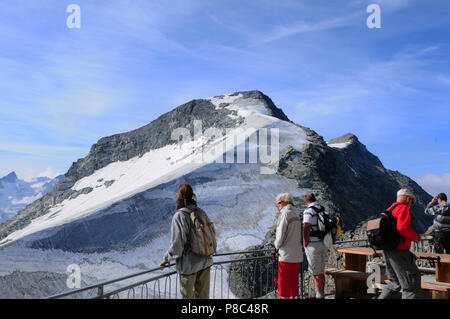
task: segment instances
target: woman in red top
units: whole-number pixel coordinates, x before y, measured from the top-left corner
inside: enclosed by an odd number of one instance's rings
[[[389,210],[395,205],[399,205],[392,211],[392,215],[397,219],[397,229],[400,234],[402,238],[399,244],[397,245],[396,250],[410,250],[411,246],[411,241],[420,242],[420,236],[412,229],[411,224],[411,214],[409,208],[413,205],[415,201],[414,197],[405,196],[401,196],[389,209]]]

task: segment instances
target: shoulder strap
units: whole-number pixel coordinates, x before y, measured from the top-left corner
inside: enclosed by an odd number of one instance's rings
[[[322,205],[320,209],[314,206],[310,206],[312,207],[308,207],[311,208],[318,213],[321,212],[323,212],[325,210],[323,206]]]
[[[185,244],[183,250],[183,255],[186,255],[188,250],[189,250],[190,244],[190,239],[189,239],[191,235],[191,228],[192,220],[190,216],[191,214],[191,210],[185,207],[179,209],[176,211],[179,211],[185,214],[189,219],[189,235],[188,240]]]
[[[191,214],[193,212],[198,211],[198,208],[196,207],[192,209],[186,208],[188,207],[184,207],[177,210],[184,212],[188,214]]]
[[[193,226],[195,222],[196,217],[197,218],[195,213],[199,211],[198,208],[199,207],[196,207],[192,209],[185,207],[181,208],[177,210],[180,211],[187,215],[187,216],[189,219],[189,238],[184,247],[183,251],[183,255],[187,255],[186,254],[188,250],[191,245],[190,239],[191,240]]]
[[[191,211],[191,210],[185,207],[181,208],[177,210],[187,213],[190,213]]]
[[[324,211],[324,207],[322,205],[320,209],[314,206],[308,207],[312,209],[317,213],[315,214],[313,214],[308,212],[306,213],[312,216],[312,217],[317,216],[317,220],[315,224],[311,224],[311,227],[315,227],[316,228],[318,227],[319,219],[318,213],[322,212]],[[314,232],[315,232],[312,228],[311,230],[311,235],[313,231]]]

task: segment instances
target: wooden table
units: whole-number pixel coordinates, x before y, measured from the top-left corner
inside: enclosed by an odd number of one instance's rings
[[[344,261],[344,271],[330,270],[327,272],[334,277],[336,289],[336,293],[335,295],[336,299],[345,298],[352,295],[358,296],[360,297],[367,296],[367,286],[366,281],[368,274],[366,273],[367,257],[378,257],[382,256],[382,251],[375,252],[373,249],[365,247],[351,247],[349,248],[338,248],[337,252],[342,253]]]
[[[372,248],[364,247],[351,247],[347,248],[338,248],[336,251],[343,254],[344,262],[344,270],[352,270],[357,271],[366,272],[367,257],[382,257],[382,251],[377,249],[376,253]]]
[[[349,248],[338,248],[337,251],[343,253],[344,259],[344,269],[348,270],[352,270],[365,272],[366,270],[367,257],[382,257],[382,250],[377,250],[376,254],[372,248],[364,247],[351,247]],[[450,283],[450,254],[441,254],[421,252],[411,252],[418,258],[440,258],[440,267],[435,260],[436,282],[441,282]]]
[[[344,269],[348,271],[352,271],[366,273],[367,257],[382,257],[382,250],[378,250],[375,252],[372,248],[364,247],[350,247],[348,248],[338,248],[337,252],[342,253],[344,260]],[[442,285],[442,286],[450,284],[450,254],[440,254],[420,252],[411,252],[418,258],[424,259],[427,258],[440,258],[440,266],[435,259],[435,275],[436,283],[426,282],[429,287]],[[348,290],[357,289],[361,290],[366,283],[356,279],[348,279],[341,284],[340,290],[344,289]],[[448,298],[449,295],[448,291],[444,291],[440,297],[438,290],[434,290],[433,293],[433,298]]]
[[[419,258],[425,258],[429,257],[434,258],[440,257],[440,266],[439,266],[437,261],[434,261],[435,265],[435,271],[436,269],[435,276],[436,282],[450,283],[450,254],[439,254],[433,253],[417,252],[413,252],[416,257]]]

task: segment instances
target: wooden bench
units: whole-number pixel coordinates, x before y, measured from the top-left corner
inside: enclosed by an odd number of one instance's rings
[[[369,273],[353,270],[344,270],[333,268],[329,268],[331,269],[326,269],[325,273],[333,277],[335,284],[335,298],[338,299],[355,297],[356,298],[361,298],[370,297],[367,293],[368,288],[366,283]],[[381,275],[381,283],[375,283],[376,288],[380,289],[383,287],[379,284],[386,284],[389,282],[385,275]],[[359,282],[359,285],[355,285],[355,281]]]
[[[449,299],[450,293],[450,284],[446,283],[439,282],[423,281],[422,281],[421,285],[422,289],[431,290],[433,299]]]
[[[436,268],[424,267],[418,267],[419,270],[421,274],[432,274],[434,275],[436,270],[434,269]],[[372,262],[367,262],[367,267],[372,264],[378,264],[380,268],[382,274],[385,274],[386,268],[386,264],[382,263]]]
[[[344,270],[333,268],[328,268],[325,273],[333,277],[335,282],[335,299],[350,298],[366,298],[371,296],[367,294],[367,279],[370,275],[369,273],[351,270]],[[450,295],[450,284],[423,280],[420,285],[422,289],[431,291],[433,299],[449,299]],[[375,288],[382,289],[389,281],[384,273],[382,273],[380,283],[374,283]],[[355,289],[354,281],[359,281],[363,283],[364,289]]]
[[[344,266],[345,270],[354,270],[358,271],[365,272],[367,260],[368,257],[382,257],[382,252],[380,249],[375,252],[372,248],[364,247],[352,247],[348,248],[338,248],[336,251],[343,254],[344,262]]]

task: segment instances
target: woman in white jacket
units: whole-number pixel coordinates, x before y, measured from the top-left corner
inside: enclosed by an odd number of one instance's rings
[[[300,263],[303,261],[301,225],[301,221],[299,215],[295,209],[292,196],[288,193],[282,193],[277,196],[277,205],[280,211],[280,214],[277,220],[276,237],[274,244],[279,256],[278,277],[278,283],[279,297],[292,299],[298,296],[298,272]]]

